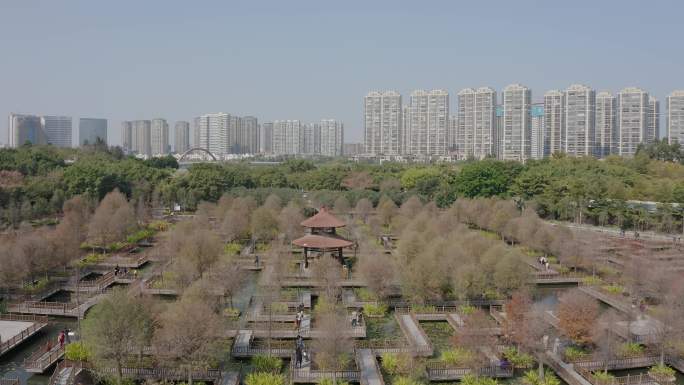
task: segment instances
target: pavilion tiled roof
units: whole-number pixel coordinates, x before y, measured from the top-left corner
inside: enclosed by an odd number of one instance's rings
[[[300,238],[293,240],[292,243],[297,246],[302,247],[318,249],[333,249],[349,247],[353,245],[352,242],[342,238],[336,237],[332,237],[317,235],[308,234]]]
[[[305,227],[310,228],[334,228],[343,227],[347,224],[341,220],[337,218],[330,213],[324,208],[321,208],[318,213],[311,217],[301,222],[300,224]]]

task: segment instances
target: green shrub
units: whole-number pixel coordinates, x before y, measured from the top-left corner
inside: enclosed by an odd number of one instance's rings
[[[619,346],[617,350],[617,355],[622,358],[634,357],[635,356],[641,356],[644,352],[645,348],[641,345],[637,343],[631,342],[627,342],[629,343],[624,343]]]
[[[223,310],[223,314],[229,318],[235,319],[239,317],[240,313],[240,310],[236,308],[227,308]]]
[[[381,365],[383,370],[390,375],[406,375],[412,373],[412,361],[413,359],[410,355],[402,353],[383,353],[381,356]]]
[[[319,380],[318,384],[321,385],[351,385],[347,382],[342,380],[336,379],[338,380],[334,380],[330,378],[325,378],[320,380]]]
[[[657,379],[669,380],[675,377],[675,370],[666,365],[657,365],[650,368],[648,372],[649,375]]]
[[[355,288],[354,291],[359,300],[363,302],[377,301],[377,296],[368,289],[366,288]]]
[[[461,385],[498,385],[498,381],[495,379],[487,377],[480,377],[469,373],[464,375],[460,382]]]
[[[74,264],[72,265],[77,266],[82,268],[102,262],[104,259],[104,255],[96,253],[92,253],[87,255],[82,260],[78,260],[72,263]]]
[[[395,378],[392,384],[393,385],[421,385],[423,384],[419,381],[415,379],[405,376],[400,376]]]
[[[606,371],[598,371],[591,373],[594,378],[597,385],[611,383],[615,379],[614,375]]]
[[[154,236],[155,232],[155,231],[149,228],[145,228],[138,231],[130,235],[126,238],[126,241],[131,244],[135,244],[153,236]]]
[[[66,345],[65,350],[65,357],[67,360],[78,361],[84,361],[84,362],[88,361],[90,354],[85,345],[81,342],[75,342]]]
[[[620,285],[615,284],[611,284],[609,285],[604,285],[603,284],[602,289],[610,294],[619,295],[620,295],[624,292],[624,288]]]
[[[227,244],[224,246],[224,253],[228,255],[239,255],[242,249],[242,245],[236,242],[232,242]]]
[[[285,380],[284,376],[275,373],[263,372],[254,372],[256,373],[251,373],[246,377],[245,382],[246,385],[284,385]]]
[[[594,276],[589,276],[582,278],[582,282],[584,285],[591,286],[597,286],[602,284],[603,282],[600,277]]]
[[[521,380],[522,384],[527,385],[560,385],[560,380],[556,376],[554,372],[548,369],[545,371],[543,380],[540,378],[537,370],[533,369],[525,372]]]
[[[411,307],[411,311],[414,313],[423,314],[435,313],[436,311],[436,307],[432,305],[415,305]]]
[[[152,222],[147,225],[147,228],[154,231],[166,231],[169,227],[170,226],[169,222],[162,220],[157,220]]]
[[[461,347],[454,347],[454,348],[442,351],[439,360],[444,363],[450,365],[457,367],[468,367],[474,362],[476,357],[474,353],[471,351]]]
[[[389,374],[393,375],[397,374],[398,364],[398,355],[395,353],[383,353],[381,356],[381,365],[383,370]]]
[[[570,268],[566,266],[561,266],[556,269],[560,274],[566,274],[570,272]],[[551,263],[550,261],[549,263]]]
[[[257,355],[251,358],[251,362],[254,367],[255,371],[260,372],[264,372],[279,373],[282,367],[283,363],[282,359],[277,357],[261,355]]]
[[[572,346],[570,346],[565,349],[564,353],[565,359],[568,362],[575,362],[581,360],[586,357],[588,356],[587,352],[580,348]]]
[[[384,317],[388,310],[388,306],[384,304],[380,303],[368,303],[363,305],[363,311],[366,316],[373,317]]]
[[[115,252],[119,251],[125,247],[127,246],[127,244],[123,242],[114,242],[108,245],[107,244],[106,250],[110,252]]]
[[[272,312],[276,314],[284,314],[288,312],[289,308],[287,304],[288,303],[280,302],[275,302],[271,304],[271,306]]]
[[[519,351],[514,347],[507,347],[504,351],[505,357],[510,361],[514,368],[529,368],[533,366],[535,359],[530,355]]]
[[[474,306],[470,305],[460,305],[458,309],[460,313],[467,316],[468,315],[472,315],[478,309]]]

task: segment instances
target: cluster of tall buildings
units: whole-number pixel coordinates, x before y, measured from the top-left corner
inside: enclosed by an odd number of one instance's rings
[[[303,123],[298,120],[277,120],[263,124],[265,138],[262,152],[277,155],[304,155],[339,156],[343,155],[344,126],[342,122],[332,119],[323,119],[318,123]]]
[[[417,90],[410,93],[408,104],[404,105],[400,94],[394,91],[368,93],[364,99],[364,145],[366,154],[377,156],[407,155],[416,157],[452,155],[459,159],[494,157],[505,160],[539,159],[561,152],[574,156],[587,156],[604,157],[611,154],[633,157],[639,144],[659,139],[660,102],[642,89],[632,87],[623,89],[615,95],[608,92],[597,92],[588,86],[575,84],[564,90],[552,90],[545,93],[542,103],[532,103],[532,90],[520,84],[511,84],[504,89],[499,100],[496,90],[488,87],[462,89],[457,95],[457,111],[452,116],[449,111],[449,93],[443,90]],[[684,143],[684,91],[674,91],[667,98],[667,139]]]
[[[146,120],[124,121],[121,123],[122,145],[124,151],[146,157],[161,156],[171,153],[169,142],[169,127],[166,119],[154,119],[152,120]]]
[[[194,118],[192,130],[189,122],[179,121],[175,123],[173,135],[174,139],[173,153],[182,153],[193,147],[204,148],[214,155],[220,157],[236,154],[304,155],[341,156],[343,148],[343,124],[336,120],[324,119],[317,123],[302,123],[298,120],[279,120],[259,124],[258,119],[252,116],[242,117],[225,113],[211,113]],[[129,121],[122,122],[122,141],[124,150],[140,155],[149,156],[158,156],[170,153],[168,125],[164,119]]]
[[[9,138],[8,143],[10,147],[18,147],[29,142],[32,144],[41,145],[50,144],[59,147],[72,147],[72,117],[66,116],[19,114],[11,113],[9,116],[8,127]],[[84,118],[79,119],[79,145],[93,144],[99,141],[107,142],[107,119]]]

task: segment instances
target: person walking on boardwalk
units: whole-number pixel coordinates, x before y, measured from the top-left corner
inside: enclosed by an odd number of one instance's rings
[[[295,367],[297,368],[301,368],[302,360],[302,348],[299,346],[296,347],[295,356]]]
[[[65,338],[65,334],[62,330],[58,336],[58,340],[60,348],[60,349],[64,347]]]

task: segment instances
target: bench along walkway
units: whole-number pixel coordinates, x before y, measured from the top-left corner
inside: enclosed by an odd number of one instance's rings
[[[0,323],[0,334],[4,337],[0,343],[0,356],[9,351],[40,331],[49,324],[47,317],[42,316],[15,314],[0,314]],[[5,336],[5,334],[15,334],[11,336]],[[17,330],[17,332],[13,332],[12,330]]]
[[[371,349],[360,349],[356,351],[356,360],[360,370],[360,385],[384,385],[384,381],[379,369],[375,355]]]
[[[419,325],[417,320],[413,314],[399,314],[395,313],[395,316],[402,331],[412,347],[416,348],[418,352],[422,353],[421,355],[431,356],[433,352],[433,349],[425,333]]]

